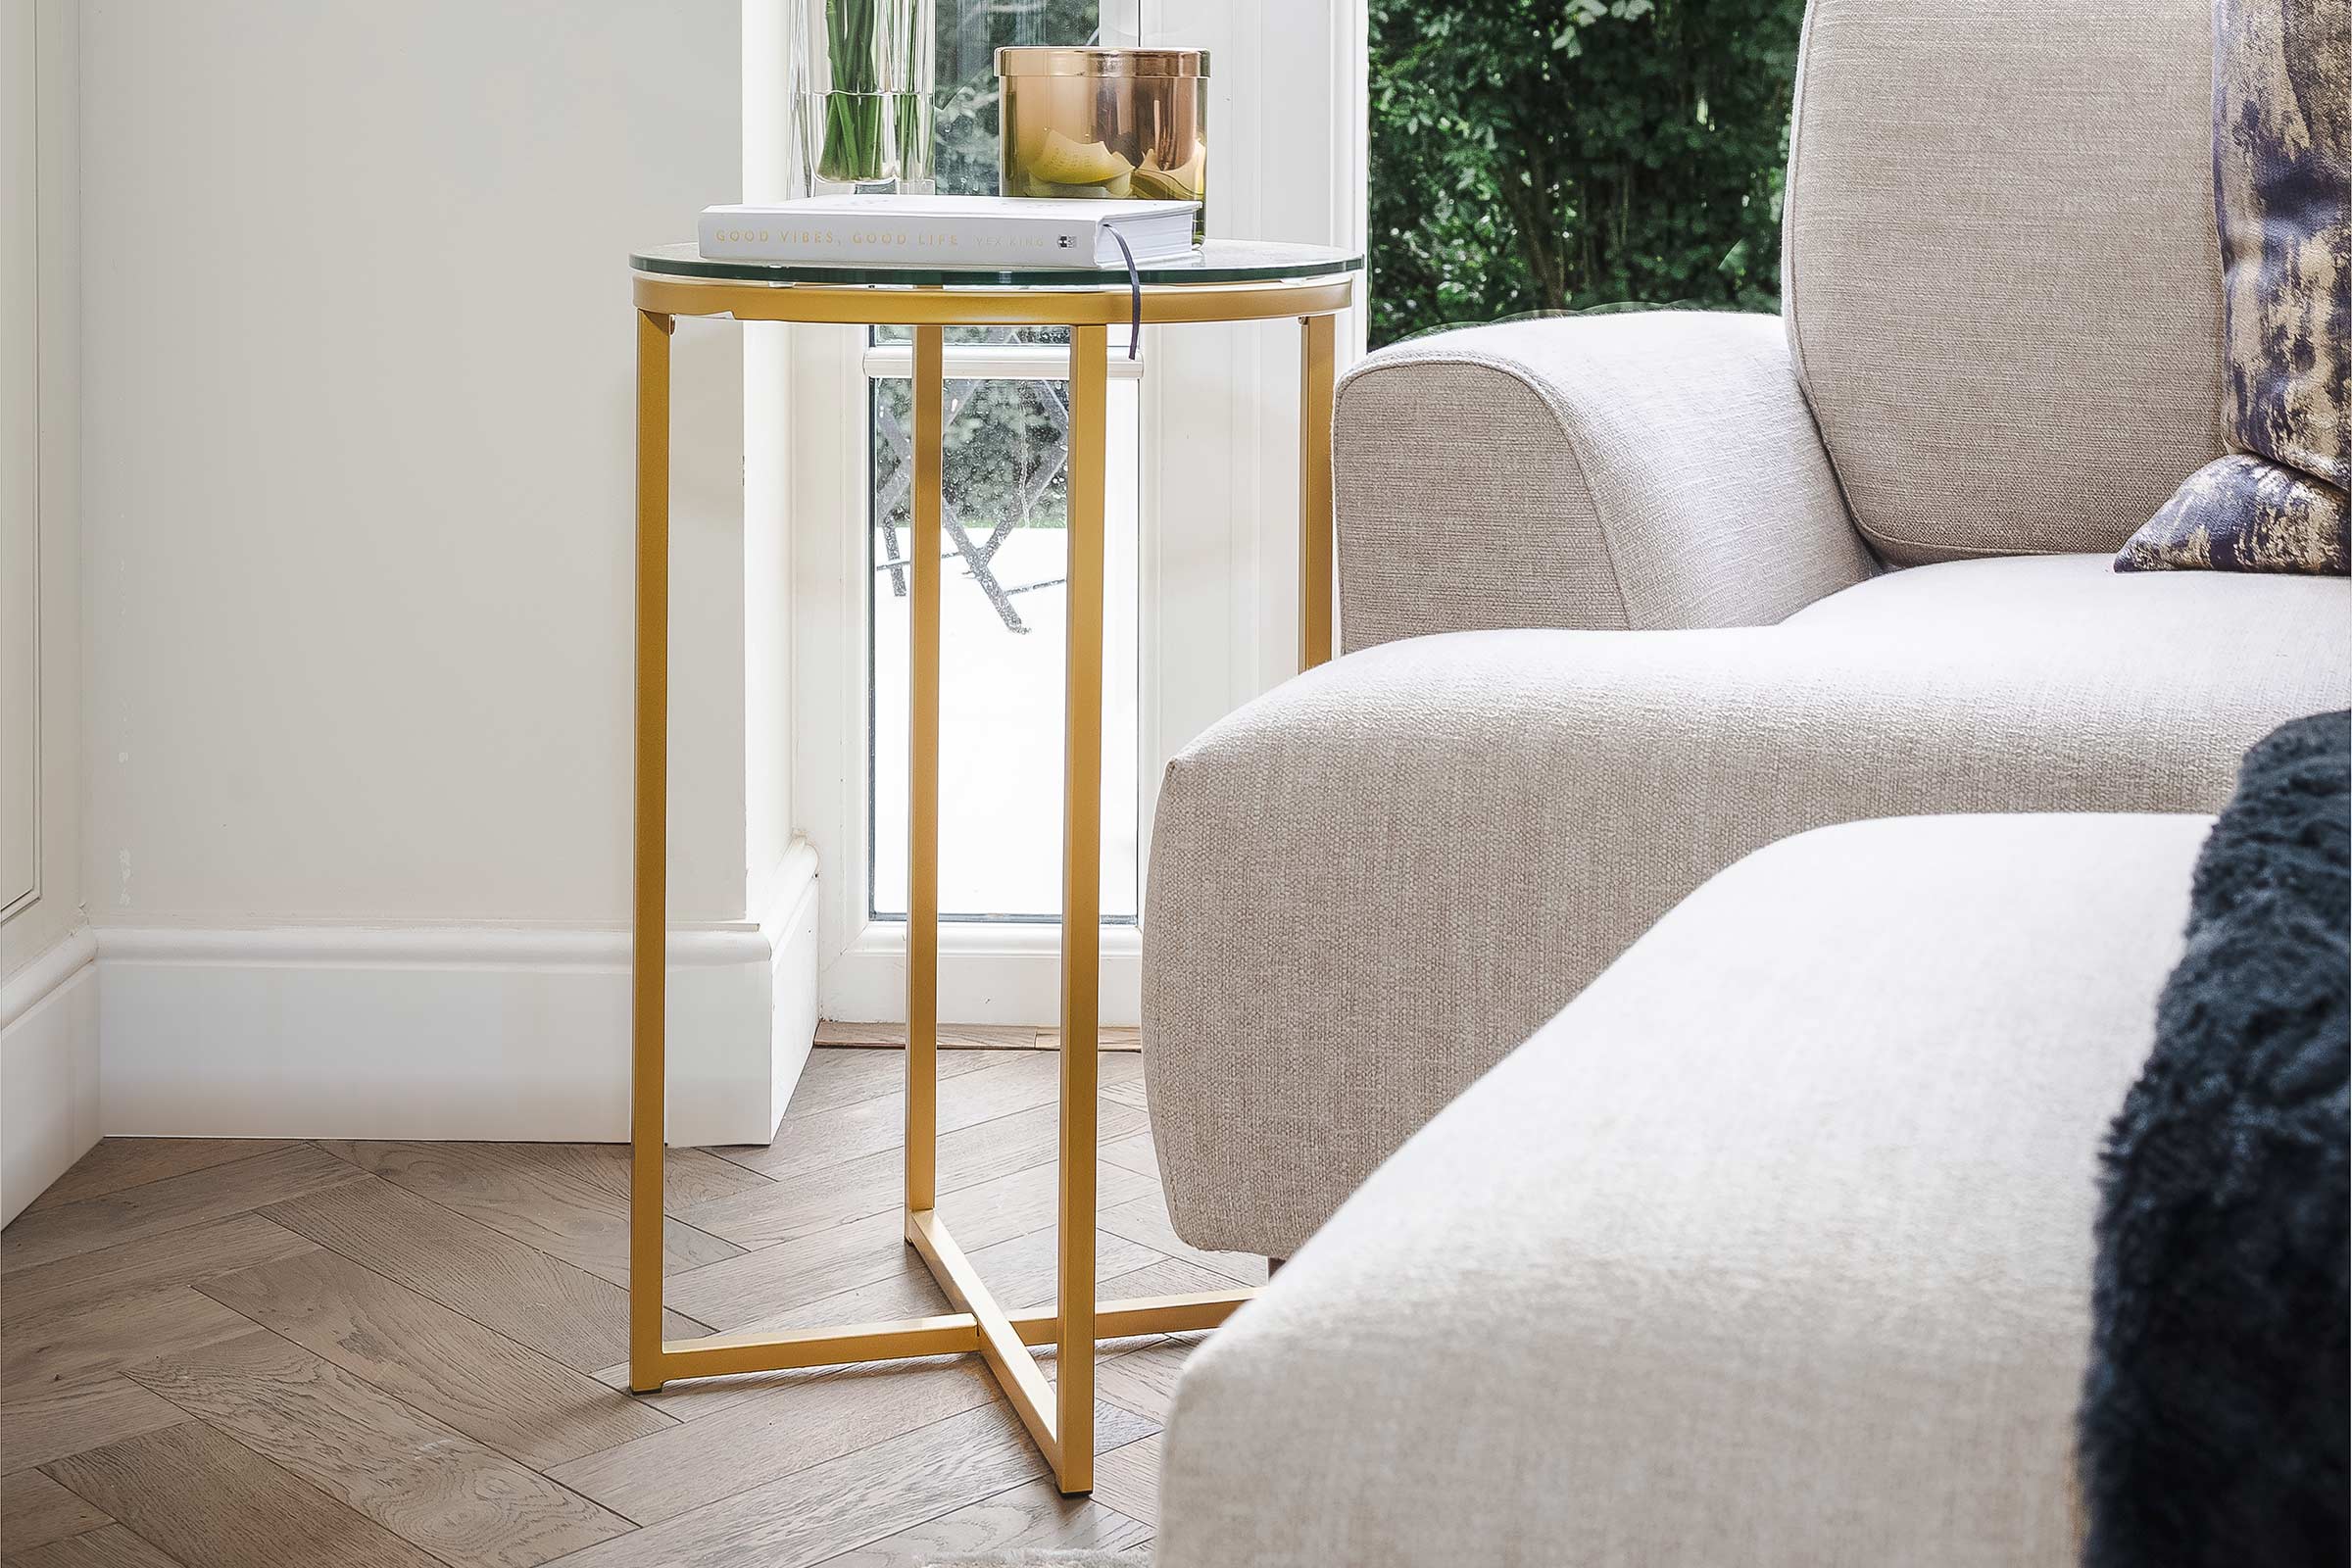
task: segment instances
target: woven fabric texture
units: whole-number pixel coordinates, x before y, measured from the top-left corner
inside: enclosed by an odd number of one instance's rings
[[[2220,454],[2221,331],[2210,163],[2211,22],[2202,0],[1814,0],[1801,56],[1784,224],[1784,310],[1798,372],[1857,523],[1888,561],[1905,564],[1989,554],[2116,550],[2196,467]]]
[[[1434,632],[1508,627],[1638,629],[1765,624],[1872,573],[1875,564],[1850,523],[1792,372],[1776,317],[1666,312],[1515,321],[1419,339],[1371,356],[1340,385],[1334,425],[1343,646],[1350,650]]]
[[[1410,1142],[1186,1368],[1165,1429],[1158,1568],[1634,1564],[1651,1568],[2074,1568],[2079,1541],[2071,1476],[2072,1422],[2086,1351],[2096,1156],[2102,1128],[2147,1053],[2155,998],[2177,954],[2203,816],[1920,817],[1837,827],[1776,844],[1715,879],[1665,918],[1573,1004]]]
[[[2352,703],[2352,581],[2200,573],[2114,574],[2104,555],[1959,562],[1889,573],[1827,598],[1776,627],[1659,632],[1493,631],[1396,642],[1333,662],[1269,694],[1208,730],[1169,766],[1155,818],[1144,933],[1143,1039],[1155,1137],[1176,1226],[1200,1247],[1288,1255],[1414,1130],[1567,1002],[1639,934],[1713,872],[1767,843],[1826,823],[1919,811],[2214,810],[2228,798],[2242,750],[2284,719]]]

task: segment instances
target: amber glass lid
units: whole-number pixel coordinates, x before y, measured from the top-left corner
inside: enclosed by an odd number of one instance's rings
[[[1001,47],[996,52],[996,73],[1001,76],[1162,77],[1206,77],[1209,74],[1208,54],[1204,50],[1082,47]]]

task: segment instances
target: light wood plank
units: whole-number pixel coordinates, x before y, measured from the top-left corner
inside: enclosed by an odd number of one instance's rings
[[[757,1250],[867,1215],[897,1209],[905,1196],[903,1154],[894,1148],[808,1172],[789,1175],[755,1190],[678,1211],[679,1220],[745,1249]],[[1058,1105],[1048,1103],[947,1132],[937,1141],[936,1191],[945,1194],[1056,1159],[1058,1149]],[[1102,1138],[1126,1138],[1143,1127],[1144,1113],[1111,1101],[1100,1112]]]
[[[591,1370],[625,1356],[625,1290],[375,1178],[357,1173],[359,1180],[266,1209],[266,1216],[574,1369]],[[707,1331],[700,1322],[672,1313],[665,1319],[665,1334],[687,1338]],[[755,1252],[711,1267],[727,1268],[763,1255]]]
[[[0,1325],[12,1338],[39,1323],[148,1291],[190,1284],[208,1277],[316,1250],[317,1245],[256,1214],[246,1214],[146,1240],[83,1253],[11,1276],[0,1290]]]
[[[806,1568],[1044,1475],[1045,1463],[1007,1406],[993,1402],[783,1478],[594,1547],[565,1562],[566,1568]]]
[[[0,1391],[17,1399],[50,1392],[51,1386],[109,1376],[129,1361],[207,1345],[247,1331],[247,1321],[188,1288],[213,1274],[317,1250],[316,1245],[253,1213],[70,1257],[10,1276],[0,1291]]]
[[[363,1180],[360,1171],[306,1143],[22,1216],[0,1235],[0,1271],[11,1274],[86,1252],[118,1247],[248,1211],[318,1190]]]
[[[1192,1261],[1244,1285],[1263,1285],[1267,1278],[1266,1259],[1252,1254],[1234,1252],[1213,1252],[1192,1248],[1177,1235],[1168,1216],[1163,1196],[1154,1182],[1150,1192],[1130,1200],[1113,1200],[1106,1198],[1100,1218],[1101,1226],[1165,1254]]]
[[[669,1304],[723,1333],[777,1322],[799,1306],[877,1281],[920,1272],[920,1264],[906,1254],[899,1215],[888,1213],[870,1215],[706,1268],[673,1276],[666,1287]]]
[[[1139,1054],[1106,1054],[1102,1058],[1103,1069],[1100,1081],[1100,1091],[1105,1098],[1124,1102],[1139,1110],[1147,1108],[1147,1093],[1143,1060]]]
[[[1156,1531],[1159,1517],[1158,1482],[1162,1438],[1156,1434],[1097,1453],[1095,1497],[1118,1512],[1139,1521]]]
[[[772,1178],[781,1179],[837,1166],[847,1161],[880,1153],[897,1157],[904,1140],[903,1099],[896,1080],[884,1093],[812,1115],[787,1115],[766,1150],[731,1150],[728,1157]],[[936,1102],[937,1124],[941,1134],[1054,1102],[1058,1092],[1058,1063],[1053,1058],[1033,1053],[1003,1054],[981,1070],[942,1078]]]
[[[789,1121],[901,1091],[906,1070],[904,1054],[820,1047],[812,1050],[796,1084],[784,1117]],[[951,1057],[944,1052],[939,1054],[939,1068],[944,1077]],[[739,1157],[736,1150],[723,1151],[730,1159]]]
[[[607,1146],[342,1141],[321,1143],[327,1151],[375,1176],[601,1278],[626,1287],[628,1264],[625,1146]],[[664,1219],[664,1267],[670,1271],[701,1266],[740,1254],[742,1248],[674,1219]],[[735,1193],[774,1186],[740,1166],[700,1155],[743,1178],[729,1187]],[[665,1168],[687,1166],[698,1152],[681,1150],[664,1160]]]
[[[180,1410],[133,1382],[114,1377],[47,1387],[0,1405],[0,1473],[14,1472],[186,1419]]]
[[[64,1539],[6,1559],[11,1568],[182,1568],[166,1555],[123,1526],[113,1525]]]
[[[910,1259],[904,1273],[827,1298],[803,1303],[775,1317],[745,1325],[748,1330],[783,1330],[902,1319],[951,1311],[953,1307],[921,1264]],[[1003,1302],[1019,1302],[1025,1310],[1051,1301],[1054,1294],[1057,1253],[1054,1230],[1044,1229],[967,1254]],[[1221,1287],[1229,1282],[1187,1264],[1171,1264],[1158,1254],[1107,1232],[1097,1232],[1098,1268],[1107,1296],[1119,1279],[1144,1280],[1148,1288],[1120,1292],[1125,1295],[1171,1294]],[[779,1373],[680,1381],[639,1399],[683,1420],[695,1421],[762,1395]],[[1187,1270],[1186,1279],[1204,1278],[1212,1283],[1172,1285],[1164,1290],[1150,1286],[1155,1263]],[[628,1368],[618,1362],[596,1373],[598,1380],[616,1390],[627,1387]]]
[[[552,1478],[641,1524],[654,1524],[770,1481],[852,1453],[995,1399],[993,1385],[975,1357],[958,1357],[766,1375],[759,1395],[712,1416],[556,1468]]]
[[[1151,1528],[1088,1497],[1063,1497],[1050,1481],[1035,1480],[824,1561],[818,1568],[924,1568],[950,1558],[1022,1550],[1117,1551],[1135,1548],[1151,1539]]]
[[[1157,1342],[1097,1363],[1096,1384],[1101,1398],[1146,1417],[1157,1424],[1165,1421],[1179,1375],[1199,1343],[1193,1336],[1160,1338]]]
[[[852,1049],[816,1049],[811,1054],[787,1106],[787,1119],[814,1114],[870,1099],[901,1093],[906,1069],[904,1052]],[[971,1050],[941,1050],[937,1055],[937,1069],[942,1080],[998,1064],[1004,1058],[991,1052]],[[733,1159],[739,1151],[729,1149],[718,1152]]]
[[[186,1286],[172,1286],[101,1301],[84,1309],[9,1327],[0,1337],[0,1387],[13,1394],[31,1395],[75,1382],[110,1377],[128,1364],[163,1353],[196,1349],[250,1331],[250,1321]]]
[[[228,1436],[198,1421],[189,1421],[52,1463],[49,1473],[188,1568],[435,1568],[435,1559],[358,1512],[289,1475]]]
[[[1106,1053],[1136,1054],[1141,1052],[1140,1029],[1135,1026],[1102,1025],[1098,1028],[1099,1049]],[[1039,1050],[1058,1051],[1060,1046],[1060,1032],[1057,1026],[1039,1029],[1035,1045]]]
[[[0,1551],[12,1554],[111,1524],[113,1518],[40,1471],[28,1469],[0,1476]]]
[[[131,1368],[127,1375],[288,1471],[456,1568],[527,1568],[627,1531],[626,1522],[519,1464],[411,1409],[357,1377],[268,1331],[257,1331],[193,1353],[165,1357]]]
[[[1104,1161],[1158,1181],[1160,1174],[1155,1148],[1149,1130],[1137,1135],[1105,1144],[1102,1151],[1102,1156]]]
[[[898,1320],[949,1312],[956,1309],[919,1265],[890,1278],[801,1305],[775,1319],[745,1325],[746,1330],[781,1330]],[[762,1395],[782,1373],[754,1373],[672,1382],[662,1389],[634,1396],[639,1402],[682,1421],[697,1421]],[[629,1385],[629,1367],[624,1361],[597,1370],[595,1379],[612,1390],[624,1390]]]
[[[121,1190],[243,1159],[292,1146],[291,1140],[257,1140],[110,1137],[103,1139],[27,1205],[27,1213],[112,1194]]]
[[[209,1280],[201,1288],[207,1295],[463,1433],[541,1469],[672,1428],[672,1419],[577,1371],[485,1328],[468,1317],[329,1250],[316,1249],[307,1255]]]
[[[560,1190],[583,1198],[591,1192],[619,1201],[624,1210],[629,1191],[630,1148],[627,1144],[466,1143],[364,1143],[350,1140],[320,1140],[320,1148],[383,1175],[359,1155],[360,1149],[415,1149],[438,1151],[452,1157],[467,1154],[517,1161],[531,1168],[536,1179],[556,1184]],[[663,1160],[663,1202],[665,1210],[674,1211],[767,1186],[766,1178],[705,1149],[671,1148]]]
[[[1104,1302],[1141,1298],[1179,1296],[1230,1290],[1238,1283],[1227,1276],[1185,1259],[1159,1258],[1155,1261],[1102,1280],[1099,1289],[1099,1298]],[[1029,1310],[1047,1303],[1043,1298],[1024,1302],[1023,1310]]]
[[[835,1166],[862,1156],[898,1151],[903,1133],[903,1101],[896,1087],[883,1093],[803,1115],[786,1115],[768,1146],[725,1149],[728,1159],[772,1180],[782,1180]]]
[[[728,1331],[773,1321],[809,1302],[923,1267],[905,1246],[901,1219],[896,1211],[856,1220],[670,1278],[668,1299],[679,1310]],[[958,1243],[970,1253],[1053,1224],[1056,1218],[1057,1171],[1048,1163],[942,1196],[940,1207]],[[1154,1183],[1109,1166],[1100,1172],[1101,1200],[1116,1205],[1154,1191]]]
[[[970,1252],[970,1259],[1001,1304],[1016,1311],[1050,1305],[1057,1294],[1058,1232],[1052,1227]],[[1166,1259],[1154,1251],[1108,1231],[1098,1230],[1096,1240],[1098,1294],[1102,1296],[1107,1282]]]
[[[663,1163],[664,1210],[674,1211],[742,1192],[758,1190],[764,1178],[708,1149],[668,1149]],[[627,1195],[631,1153],[628,1144],[564,1146],[596,1181],[614,1183],[625,1204]]]
[[[263,1196],[254,1213],[216,1213],[219,1196],[174,1184],[225,1177],[289,1150],[177,1139],[157,1148],[102,1151],[23,1223],[118,1200],[129,1222],[98,1247],[29,1232],[49,1260],[6,1238],[12,1273],[0,1291],[0,1473],[37,1462],[58,1479],[96,1457],[100,1476],[135,1461],[202,1496],[172,1513],[189,1547],[110,1523],[33,1548],[32,1568],[198,1568],[424,1561],[382,1522],[402,1523],[451,1563],[527,1568],[561,1549],[563,1568],[685,1564],[713,1568],[909,1568],[942,1553],[1054,1546],[1123,1550],[1148,1539],[1156,1510],[1157,1425],[1197,1335],[1108,1343],[1098,1367],[1098,1494],[1064,1500],[973,1358],[692,1381],[644,1398],[620,1391],[624,1147],[378,1144],[293,1146],[351,1165],[345,1184]],[[923,1314],[947,1304],[898,1236],[901,1049],[817,1051],[783,1135],[768,1150],[674,1151],[665,1164],[674,1337],[705,1332],[686,1297],[726,1302],[725,1327],[795,1327]],[[974,1038],[983,1048],[942,1052],[942,1209],[999,1298],[1031,1310],[1053,1297],[1056,1061],[1008,1039]],[[1134,1052],[1102,1055],[1101,1298],[1215,1290],[1263,1277],[1258,1258],[1194,1252],[1166,1225]],[[528,1495],[604,1532],[543,1549],[497,1528],[521,1475]],[[271,1480],[303,1498],[291,1537],[277,1529]],[[209,1435],[232,1446],[192,1465],[166,1450]],[[184,1419],[172,1391],[246,1442]],[[259,1515],[273,1528],[240,1540],[240,1520]],[[151,1388],[110,1376],[126,1358]]]

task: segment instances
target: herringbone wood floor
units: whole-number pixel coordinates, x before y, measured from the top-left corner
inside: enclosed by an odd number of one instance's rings
[[[706,1381],[640,1397],[622,1390],[625,1151],[617,1146],[107,1140],[0,1235],[0,1556],[14,1568],[885,1568],[1010,1544],[1129,1546],[1152,1532],[1158,1424],[1190,1339],[1162,1336],[1106,1346],[1098,1383],[1099,1487],[1091,1499],[1065,1500],[975,1357]],[[769,1147],[672,1152],[667,1176],[668,1298],[676,1333],[853,1322],[949,1309],[898,1235],[900,1051],[819,1049]],[[1028,1307],[1053,1296],[1056,1059],[1049,1050],[942,1052],[940,1205],[1002,1300]],[[1263,1260],[1193,1251],[1168,1230],[1143,1105],[1139,1056],[1102,1055],[1101,1264],[1106,1297],[1192,1291],[1263,1280]]]

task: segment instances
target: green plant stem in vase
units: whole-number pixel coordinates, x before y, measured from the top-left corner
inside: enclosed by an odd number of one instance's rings
[[[830,182],[856,184],[891,180],[919,182],[929,180],[930,59],[932,9],[927,0],[819,0],[823,7],[827,74],[815,175]]]
[[[879,18],[876,0],[825,0],[826,39],[831,89],[826,93],[822,147],[817,172],[826,179],[847,182],[880,179],[883,173],[882,102],[875,74],[875,33]]]

